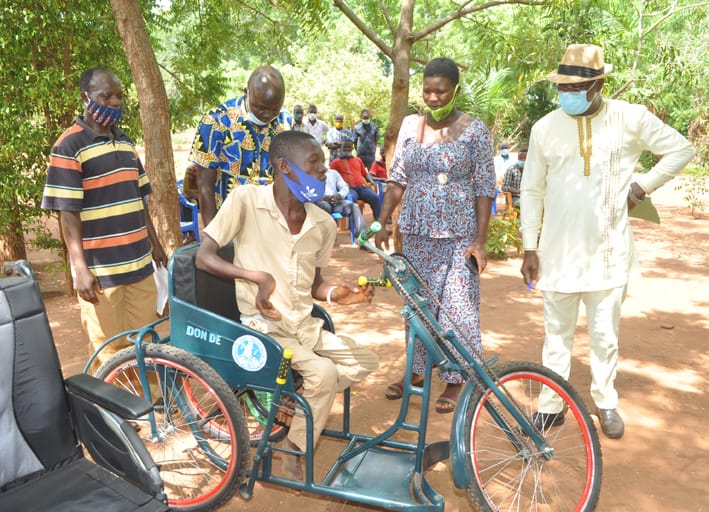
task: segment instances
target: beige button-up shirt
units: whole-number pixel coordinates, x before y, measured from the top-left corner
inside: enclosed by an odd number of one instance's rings
[[[680,173],[694,155],[694,148],[682,135],[653,115],[643,106],[616,100],[606,100],[597,114],[585,117],[569,116],[561,110],[552,111],[533,126],[521,186],[521,229],[524,250],[537,250],[539,261],[538,289],[569,293],[610,289],[627,284],[630,275],[637,267],[632,232],[628,217],[627,196],[637,163],[644,149],[663,157],[647,174],[637,176],[635,180],[649,194]]]
[[[316,269],[326,267],[329,261],[336,237],[336,226],[330,215],[313,203],[304,203],[307,214],[300,233],[291,235],[286,220],[276,205],[273,194],[273,186],[244,185],[238,187],[229,195],[213,220],[205,229],[206,233],[221,246],[234,241],[234,264],[241,268],[268,272],[275,278],[276,288],[270,299],[275,308],[281,313],[282,319],[274,323],[285,332],[296,334],[302,345],[312,346],[317,341],[322,321],[310,317],[313,306],[312,290]],[[259,315],[255,302],[258,286],[250,281],[236,280],[237,303],[241,314],[246,317]]]

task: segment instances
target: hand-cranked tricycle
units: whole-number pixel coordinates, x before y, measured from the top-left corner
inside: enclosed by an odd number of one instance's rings
[[[237,490],[248,500],[259,481],[392,510],[421,511],[444,511],[445,500],[427,483],[426,468],[448,457],[455,486],[467,490],[473,507],[482,510],[593,511],[601,488],[602,461],[598,436],[591,418],[578,394],[564,379],[540,365],[528,362],[483,362],[479,354],[469,353],[460,342],[465,333],[443,329],[429,306],[435,299],[408,260],[402,254],[386,254],[367,240],[381,227],[376,222],[358,240],[384,260],[381,282],[389,283],[406,300],[401,313],[408,323],[407,362],[400,413],[385,432],[375,435],[350,431],[350,392],[345,390],[342,428],[324,430],[323,435],[342,440],[344,448],[328,472],[316,480],[311,408],[298,392],[286,352],[270,337],[240,324],[233,283],[195,268],[196,244],[177,250],[169,265],[170,335],[159,337],[156,329],[161,320],[126,334],[136,345],[120,351],[100,367],[97,376],[144,397],[155,406],[153,412],[133,422],[160,468],[170,505],[176,510],[208,510],[229,500]],[[450,442],[427,443],[426,439],[432,369],[438,366],[467,376],[452,421]],[[298,454],[276,443],[287,429],[277,419],[282,410],[305,416],[309,430],[306,449]],[[305,478],[296,481],[273,470],[273,459],[283,452],[304,456]],[[413,385],[411,364],[417,339],[428,353],[423,386]],[[408,420],[411,398],[422,399],[418,421]],[[312,314],[322,318],[326,329],[334,330],[328,313],[316,306]],[[230,260],[234,247],[221,248],[221,256]],[[544,396],[547,411],[540,408],[540,394]]]

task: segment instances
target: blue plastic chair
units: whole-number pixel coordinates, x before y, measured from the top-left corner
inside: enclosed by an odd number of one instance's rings
[[[195,241],[200,243],[199,224],[199,208],[198,203],[188,200],[183,193],[183,179],[179,179],[177,183],[180,205],[180,225],[183,236],[189,232],[194,233]],[[189,218],[185,218],[183,210],[188,209],[190,213]]]
[[[380,204],[380,206],[383,205],[385,192],[385,186],[386,182],[384,179],[380,179],[374,178],[373,180],[377,187],[377,191],[379,196]]]
[[[354,245],[356,237],[355,228],[355,224],[350,215],[346,216],[340,213],[331,213],[332,218],[338,223],[340,219],[346,218],[349,226],[351,238],[351,244]]]

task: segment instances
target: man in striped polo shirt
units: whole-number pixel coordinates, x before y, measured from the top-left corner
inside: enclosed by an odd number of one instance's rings
[[[77,117],[75,123],[62,134],[52,148],[42,203],[43,208],[59,211],[62,232],[69,254],[73,279],[80,303],[82,326],[89,339],[89,349],[91,353],[110,337],[125,330],[139,328],[155,319],[157,294],[154,280],[152,261],[165,267],[167,258],[154,230],[144,198],[151,193],[151,186],[131,139],[116,126],[122,115],[122,86],[116,75],[104,68],[92,68],[83,73],[80,80],[81,98],[84,105],[84,115]],[[98,364],[129,343],[124,339],[102,350]]]

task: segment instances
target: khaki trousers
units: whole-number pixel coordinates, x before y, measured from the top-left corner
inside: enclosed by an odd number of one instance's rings
[[[618,353],[618,336],[622,303],[625,297],[626,286],[592,292],[564,293],[549,291],[544,292],[545,339],[542,356],[543,364],[565,378],[569,379],[573,343],[578,315],[579,304],[582,300],[586,306],[590,343],[590,363],[592,379],[590,391],[593,400],[597,407],[605,409],[615,409],[618,402],[618,394],[614,387],[617,369]],[[540,394],[539,411],[547,413],[561,412],[562,401],[545,387]]]
[[[301,345],[296,337],[286,333],[270,322],[261,320],[246,321],[246,325],[274,338],[284,349],[289,348],[293,351],[292,368],[300,373],[305,381],[303,395],[312,409],[314,442],[315,446],[326,423],[337,392],[342,391],[354,383],[362,380],[378,368],[378,356],[369,349],[344,336],[338,336],[327,331],[321,330],[319,339],[312,349]],[[305,418],[301,415],[294,415],[287,438],[302,450],[306,447],[307,428]]]
[[[99,300],[98,304],[93,304],[78,297],[80,306],[82,327],[89,339],[89,353],[93,354],[107,339],[123,331],[140,328],[156,319],[157,292],[154,277],[150,275],[139,282],[102,289],[103,293],[98,295]],[[99,366],[119,350],[130,345],[127,339],[123,338],[105,347],[94,362],[92,370],[98,369]]]

